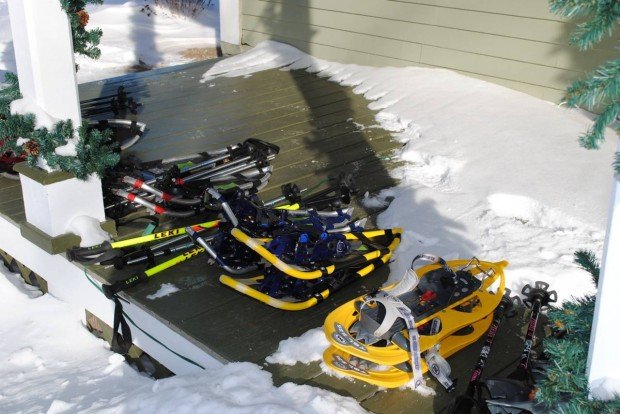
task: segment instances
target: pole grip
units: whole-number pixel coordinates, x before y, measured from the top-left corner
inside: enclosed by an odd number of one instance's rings
[[[148,281],[148,276],[144,273],[139,273],[128,278],[115,282],[111,284],[107,284],[102,286],[102,290],[104,294],[107,298],[112,299],[116,296],[117,293],[128,289]]]

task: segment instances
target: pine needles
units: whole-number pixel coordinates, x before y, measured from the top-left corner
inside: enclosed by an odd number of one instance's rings
[[[571,107],[583,107],[591,110],[599,107],[602,111],[588,131],[579,138],[579,144],[588,149],[597,149],[605,139],[604,134],[606,127],[617,121],[620,111],[620,59],[614,59],[603,64],[583,79],[577,80],[567,89],[564,101]],[[614,0],[550,0],[550,10],[556,14],[570,18],[579,18],[584,20],[577,28],[570,38],[570,42],[583,51],[591,48],[607,36],[611,36],[620,18],[620,1]],[[620,175],[620,153],[616,153],[616,160],[613,165],[616,173]]]
[[[589,344],[596,299],[595,295],[590,295],[565,303],[560,307],[548,311],[548,317],[555,329],[555,335],[544,340],[544,346],[545,352],[552,363],[549,368],[545,379],[541,383],[536,397],[549,408],[551,413],[572,414],[608,414],[617,413],[620,408],[620,397],[610,401],[603,401],[589,398],[588,380],[586,376],[586,364],[588,356]],[[597,284],[600,271],[599,261],[592,251],[579,250],[575,254],[575,262],[582,268],[590,273],[595,284]]]
[[[88,30],[85,28],[89,19],[88,14],[85,10],[86,4],[102,4],[104,0],[60,0],[61,7],[66,12],[70,22],[72,33],[74,53],[86,56],[93,59],[99,59],[101,52],[98,47],[102,34],[102,30],[98,28]]]
[[[0,154],[10,150],[19,155],[26,153],[28,165],[35,166],[39,157],[43,158],[50,167],[74,174],[78,179],[86,179],[93,172],[101,177],[106,168],[114,166],[118,163],[120,156],[115,152],[110,144],[111,131],[101,132],[95,129],[89,129],[86,120],[77,131],[78,139],[75,157],[56,154],[56,148],[67,144],[68,140],[73,138],[76,132],[70,120],[58,122],[51,131],[45,128],[35,128],[35,117],[31,114],[23,115],[10,113],[10,102],[21,97],[19,90],[19,85],[15,74],[7,73],[5,77],[6,88],[0,90]],[[24,151],[26,146],[37,151]]]

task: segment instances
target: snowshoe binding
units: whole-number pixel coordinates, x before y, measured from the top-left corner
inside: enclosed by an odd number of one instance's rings
[[[493,319],[488,317],[499,304],[505,289],[505,283],[503,269],[509,264],[504,261],[495,263],[482,261],[477,259],[446,261],[434,255],[418,255],[412,262],[411,268],[400,282],[368,295],[349,301],[329,314],[324,325],[325,335],[332,345],[324,354],[325,363],[337,371],[384,387],[398,387],[404,385],[413,377],[417,377],[415,387],[423,382],[422,375],[428,367],[421,359],[438,361],[435,373],[446,388],[452,389],[452,382],[445,378],[448,371],[439,369],[446,364],[441,359],[472,343],[484,334]],[[355,370],[343,369],[342,359],[350,363],[355,357],[379,367],[360,373]],[[418,261],[431,261],[430,265],[415,269]],[[378,371],[394,373],[388,380]],[[342,357],[334,359],[334,354]],[[395,369],[402,371],[397,375]],[[393,367],[386,371],[384,367]],[[343,358],[343,353],[350,356]]]
[[[290,311],[307,309],[327,298],[330,294],[359,278],[366,276],[378,267],[387,263],[400,241],[401,229],[361,231],[350,233],[342,233],[293,231],[280,233],[270,240],[253,238],[239,228],[233,228],[230,233],[234,239],[256,252],[266,263],[263,274],[247,279],[235,279],[227,275],[220,276],[220,282],[244,294],[273,307]]]

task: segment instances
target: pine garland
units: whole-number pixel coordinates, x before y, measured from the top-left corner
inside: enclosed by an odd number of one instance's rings
[[[101,52],[98,47],[102,34],[102,30],[98,28],[88,30],[84,27],[88,24],[88,14],[85,9],[87,4],[103,4],[103,0],[60,0],[61,7],[67,13],[70,23],[72,31],[73,45],[74,53],[86,56],[93,59],[99,59]]]
[[[597,149],[605,139],[604,134],[605,128],[616,121],[620,113],[620,59],[614,59],[603,64],[580,80],[575,81],[567,90],[564,100],[571,108],[581,106],[591,110],[597,108],[602,110],[589,130],[579,138],[579,144],[588,149]],[[616,0],[550,0],[550,10],[556,14],[570,18],[581,18],[583,22],[577,25],[577,29],[570,38],[570,42],[583,51],[591,48],[606,36],[611,36],[620,18],[620,2]],[[614,166],[616,173],[620,176],[620,153],[617,151]]]
[[[76,146],[77,157],[56,155],[56,148],[66,144],[69,139],[75,136],[75,131],[70,120],[58,122],[50,132],[45,128],[35,129],[35,117],[31,114],[23,115],[10,113],[10,101],[21,98],[16,74],[7,73],[5,79],[8,86],[0,91],[0,154],[10,150],[19,155],[27,153],[27,162],[32,166],[36,166],[38,157],[42,157],[50,167],[74,174],[78,179],[85,179],[93,172],[101,177],[106,168],[112,167],[118,163],[120,157],[108,143],[111,136],[111,130],[101,132],[95,129],[88,130],[88,122],[84,122],[78,130],[78,142]],[[22,145],[17,144],[18,137],[28,141]],[[26,151],[24,147],[37,149]]]
[[[85,179],[92,173],[102,176],[106,168],[116,165],[120,158],[109,143],[112,131],[101,132],[95,129],[89,129],[86,120],[78,129],[78,140],[75,157],[58,155],[55,151],[57,147],[67,144],[68,140],[74,137],[76,132],[70,120],[58,122],[49,132],[46,128],[35,129],[35,116],[31,114],[23,115],[10,113],[10,102],[21,98],[17,75],[8,72],[5,76],[6,87],[0,90],[0,153],[12,151],[19,156],[26,155],[28,164],[35,167],[40,156],[51,168],[72,173],[79,179]],[[71,26],[74,52],[95,59],[99,58],[101,53],[98,47],[103,32],[98,28],[86,30],[89,18],[85,8],[87,4],[102,4],[104,0],[59,0],[62,8],[67,13]],[[18,138],[22,139],[22,145],[18,145]]]
[[[620,397],[610,401],[592,400],[588,398],[589,390],[586,374],[586,363],[588,356],[589,342],[596,299],[595,295],[590,295],[565,303],[559,308],[552,309],[548,313],[548,317],[555,328],[556,334],[552,337],[545,339],[543,344],[546,354],[552,362],[547,372],[546,378],[541,382],[536,398],[547,406],[551,413],[572,414],[596,414],[617,413],[620,409]],[[599,263],[593,252],[580,250],[575,253],[575,262],[591,274],[593,280],[597,285],[600,271]]]
[[[591,274],[594,285],[598,287],[598,283],[600,272],[600,264],[596,256],[592,251],[584,250],[580,250],[574,253],[574,260],[576,264],[584,270]]]
[[[18,156],[22,155],[24,151],[21,147],[16,144],[19,137],[27,137],[35,129],[35,119],[34,115],[20,116],[13,116],[10,112],[10,104],[13,100],[21,98],[17,77],[14,73],[7,72],[5,75],[5,88],[0,89],[0,154],[8,151],[12,151]]]

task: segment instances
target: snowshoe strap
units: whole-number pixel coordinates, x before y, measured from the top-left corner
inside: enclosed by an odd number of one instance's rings
[[[414,390],[425,384],[423,376],[421,364],[420,345],[420,337],[416,326],[414,317],[409,308],[400,299],[385,292],[379,291],[375,295],[367,297],[363,303],[360,310],[371,302],[379,303],[385,307],[385,315],[383,321],[374,333],[375,337],[380,337],[389,331],[399,317],[404,320],[409,334],[409,341],[411,356],[411,362],[414,384]]]
[[[441,266],[445,270],[454,275],[456,273],[448,266],[446,261],[442,258],[438,256],[430,254],[419,254],[412,260],[411,265],[411,269],[414,269],[414,263],[419,260],[429,262],[433,264],[437,264]]]
[[[403,277],[394,287],[389,289],[389,293],[394,296],[400,296],[406,293],[413,291],[419,283],[419,278],[416,272],[412,269],[408,269]]]
[[[442,386],[449,392],[453,391],[455,388],[455,382],[450,378],[451,370],[449,363],[438,352],[440,345],[436,345],[425,353],[425,359],[429,371]],[[439,318],[435,318],[432,322],[431,326],[430,335],[434,335],[438,333],[441,325]]]
[[[429,371],[438,382],[449,392],[453,391],[455,388],[455,383],[450,377],[451,370],[449,364],[438,352],[436,348],[433,348],[425,353],[425,358]]]

